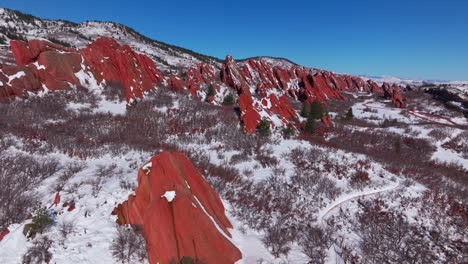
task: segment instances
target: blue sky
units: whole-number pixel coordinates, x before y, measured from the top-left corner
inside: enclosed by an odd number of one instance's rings
[[[302,65],[351,74],[388,75],[406,78],[446,79],[451,80],[468,80],[468,0],[425,1],[419,0],[378,0],[370,1],[356,0],[340,1],[334,0],[310,1],[257,1],[253,0],[215,1],[98,1],[94,0],[62,1],[1,0],[1,6],[22,11],[40,17],[52,19],[63,19],[79,22],[90,20],[115,21],[129,26],[151,38],[188,48],[201,53],[221,58],[228,54],[241,58],[263,55],[284,57]]]

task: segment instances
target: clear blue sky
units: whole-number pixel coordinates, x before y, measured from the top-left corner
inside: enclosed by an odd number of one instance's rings
[[[2,6],[50,19],[63,19],[79,22],[90,20],[115,21],[129,26],[154,39],[181,46],[205,54],[223,58],[227,53],[237,58],[265,55],[287,58],[302,65],[353,74],[389,75],[407,78],[443,79],[452,80],[468,80],[468,0],[403,0],[343,1],[331,0],[313,1],[309,0],[281,1],[230,0],[204,1],[115,1],[102,0],[59,1],[1,0]]]

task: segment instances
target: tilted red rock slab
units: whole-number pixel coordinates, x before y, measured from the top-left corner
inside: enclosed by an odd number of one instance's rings
[[[118,44],[113,38],[101,37],[80,51],[42,40],[31,40],[27,42],[12,40],[10,44],[13,54],[18,65],[24,65],[34,72],[34,74],[27,74],[11,85],[7,85],[2,81],[3,85],[0,85],[0,98],[22,95],[28,91],[36,91],[42,89],[43,85],[52,90],[61,90],[70,89],[70,86],[78,86],[82,85],[76,75],[79,71],[83,71],[92,76],[100,83],[104,80],[110,85],[119,85],[125,89],[127,101],[142,97],[144,93],[155,88],[155,84],[163,81],[164,77],[149,57],[135,52],[128,46]],[[0,76],[0,80],[7,78],[4,71]],[[23,68],[25,72],[30,71]]]
[[[241,253],[225,236],[231,237],[228,228],[232,227],[224,212],[224,206],[216,193],[190,161],[181,153],[163,152],[151,159],[151,168],[140,169],[138,175],[138,187],[135,191],[135,195],[130,195],[127,201],[117,207],[113,213],[118,215],[118,224],[133,224],[142,225],[143,233],[148,245],[150,263],[154,264],[177,263],[184,256],[192,257],[198,263],[233,263],[241,258]],[[170,202],[163,196],[167,191],[176,191],[175,199]]]

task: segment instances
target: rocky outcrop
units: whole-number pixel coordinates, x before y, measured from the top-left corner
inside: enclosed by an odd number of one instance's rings
[[[399,108],[405,108],[409,101],[407,98],[403,98],[400,87],[394,83],[391,87],[388,83],[383,83],[382,88],[384,92],[384,97],[391,100],[394,105]]]
[[[135,52],[129,46],[121,45],[114,39],[103,37],[91,43],[81,50],[75,50],[42,40],[30,40],[29,42],[11,41],[11,49],[18,65],[3,67],[0,71],[0,100],[14,96],[20,96],[45,89],[52,90],[64,90],[79,86],[91,89],[101,85],[114,85],[125,90],[126,99],[129,103],[135,99],[142,98],[145,93],[153,89],[161,82],[174,91],[188,91],[193,95],[214,104],[221,105],[227,94],[234,94],[234,99],[239,99],[240,116],[246,131],[254,132],[261,118],[265,118],[275,127],[284,127],[297,118],[296,113],[289,103],[290,99],[311,103],[314,99],[326,104],[329,98],[347,100],[343,92],[362,92],[382,94],[398,107],[405,107],[408,102],[401,94],[401,86],[385,84],[381,87],[371,80],[365,81],[359,77],[294,65],[287,69],[272,65],[260,59],[249,59],[242,63],[237,63],[231,56],[227,56],[224,64],[218,69],[206,62],[191,66],[185,76],[164,76],[149,57]]]
[[[35,62],[41,53],[48,51],[74,52],[76,52],[76,50],[69,48],[64,47],[58,44],[52,43],[48,41],[40,40],[29,40],[27,43],[19,40],[12,40],[10,43],[11,49],[15,58],[17,65],[26,65]]]
[[[221,72],[221,76],[222,82],[231,87],[236,89],[239,93],[250,94],[249,87],[246,80],[244,76],[245,72],[241,70],[237,63],[236,63],[232,57],[228,55],[225,62],[222,66]]]
[[[125,89],[127,101],[136,98],[141,98],[143,93],[155,88],[155,84],[164,80],[164,76],[156,67],[153,61],[145,55],[139,54],[134,51],[128,46],[119,44],[114,39],[101,37],[79,52],[83,57],[86,63],[92,67],[93,71],[99,73],[96,74],[98,81],[105,80],[109,83],[117,83],[123,86]]]
[[[134,224],[142,226],[144,236],[148,245],[150,263],[178,263],[185,256],[193,258],[196,263],[233,263],[241,258],[241,253],[230,241],[231,236],[228,229],[232,227],[224,212],[223,204],[217,194],[190,161],[181,153],[175,153],[163,152],[153,158],[138,171],[138,186],[135,190],[135,195],[130,195],[127,201],[119,205],[113,212],[118,216],[118,224]]]
[[[196,96],[198,91],[203,84],[208,84],[212,82],[216,79],[217,73],[218,72],[215,67],[207,63],[200,63],[190,68],[187,73],[186,80],[186,84],[189,90],[192,95]]]
[[[142,97],[145,92],[155,88],[155,84],[164,81],[164,77],[149,57],[135,52],[128,46],[122,46],[112,39],[103,37],[91,43],[85,48],[79,51],[46,41],[40,40],[30,40],[28,43],[14,40],[9,43],[17,64],[22,66],[5,66],[0,74],[0,99],[4,99],[10,96],[20,96],[29,91],[37,91],[46,88],[50,90],[64,90],[79,86],[91,87],[93,82],[100,84],[104,81],[109,85],[117,85],[125,89],[127,101]],[[25,72],[20,76],[11,81],[12,76],[9,72]]]

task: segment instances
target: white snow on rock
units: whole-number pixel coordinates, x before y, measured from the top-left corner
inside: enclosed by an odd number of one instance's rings
[[[8,85],[12,84],[11,83],[11,81],[15,80],[13,79],[21,78],[21,77],[26,75],[24,71],[20,71],[14,74],[15,75],[8,76],[9,80],[8,81]]]
[[[146,172],[144,173],[149,174],[150,170],[152,167],[152,162],[149,162],[142,167],[142,169]]]
[[[176,193],[175,191],[166,191],[164,195],[161,196],[161,198],[166,198],[168,202],[172,202],[175,199]]]

